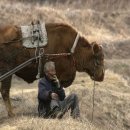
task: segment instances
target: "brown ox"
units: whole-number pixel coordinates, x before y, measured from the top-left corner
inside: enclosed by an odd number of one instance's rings
[[[80,36],[75,51],[72,58],[72,56],[70,56],[62,57],[53,59],[53,60],[56,64],[57,75],[59,79],[61,84],[63,87],[67,87],[72,84],[76,74],[76,71],[88,73],[93,80],[98,81],[103,81],[104,77],[104,57],[102,47],[95,43],[90,44],[84,37]],[[19,27],[15,26],[8,26],[4,27],[1,27],[0,30],[0,75],[1,75],[10,70],[14,68],[20,64],[34,56],[35,50],[36,49],[27,49],[22,46],[22,42],[12,42],[15,41],[21,38],[21,31]],[[52,23],[47,23],[46,26],[48,37],[48,44],[45,48],[45,53],[66,53],[70,52],[71,47],[72,47],[77,34],[77,31],[70,26],[69,25]],[[2,81],[1,89],[1,93],[9,116],[13,116],[13,114],[9,96],[9,93],[11,85],[11,76]],[[32,63],[32,64],[19,71],[15,74],[25,80],[26,82],[31,83],[35,80],[36,80],[37,70],[37,65],[36,63]],[[42,59],[44,65],[45,60],[46,59]],[[74,62],[73,58],[74,56],[75,62],[75,66],[73,60]]]

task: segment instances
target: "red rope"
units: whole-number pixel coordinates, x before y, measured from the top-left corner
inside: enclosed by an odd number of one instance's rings
[[[72,54],[70,53],[61,53],[57,54],[43,54],[46,56],[68,56]]]
[[[45,54],[43,55],[47,56],[47,60],[51,60],[52,59],[57,58],[58,55],[59,56],[72,56],[74,66],[76,67],[76,61],[73,55],[71,54],[73,53],[60,53],[58,54]],[[50,58],[48,57],[50,56],[57,56]]]

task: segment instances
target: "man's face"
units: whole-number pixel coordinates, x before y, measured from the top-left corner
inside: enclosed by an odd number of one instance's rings
[[[53,80],[55,75],[56,75],[56,70],[55,69],[51,69],[49,70],[45,73],[47,77],[51,80]]]

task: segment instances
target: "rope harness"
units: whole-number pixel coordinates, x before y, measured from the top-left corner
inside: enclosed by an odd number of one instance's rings
[[[77,45],[79,39],[79,35],[78,33],[75,39],[74,43],[71,49],[71,52],[70,53],[66,53],[50,54],[45,54],[44,52],[44,48],[40,48],[39,45],[39,41],[38,43],[37,41],[37,45],[35,49],[35,57],[31,58],[23,63],[19,65],[13,69],[9,71],[1,76],[0,77],[0,82],[13,74],[22,69],[30,64],[34,61],[36,61],[37,64],[38,62],[38,73],[36,77],[38,80],[40,77],[42,62],[42,57],[44,57],[46,59],[52,59],[64,56],[72,56],[74,64],[75,66],[75,60],[73,56],[73,54]],[[38,39],[38,41],[41,39],[40,35],[40,31],[37,31],[37,35],[33,36],[35,35],[33,35],[31,36],[36,38],[35,39]],[[7,44],[10,43],[22,41],[22,40],[26,38],[21,38],[21,39],[13,41],[7,42]],[[37,36],[37,38],[35,37]],[[49,58],[50,57],[52,58]]]
[[[94,80],[93,88],[92,101],[92,117],[91,121],[92,123],[94,119],[94,115],[95,103],[95,91],[96,81]],[[97,67],[101,65],[98,61],[98,55],[95,55],[94,64],[94,70],[93,68],[94,72],[94,78],[95,76],[96,67]]]
[[[93,89],[92,102],[92,117],[91,122],[93,122],[94,116],[95,103],[95,84],[96,86],[95,81],[94,79]],[[94,78],[95,76],[95,65],[94,67]]]

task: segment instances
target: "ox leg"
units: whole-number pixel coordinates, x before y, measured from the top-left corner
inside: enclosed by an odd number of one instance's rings
[[[13,117],[14,115],[12,111],[12,106],[11,105],[9,93],[10,93],[11,81],[12,77],[13,76],[9,77],[2,81],[1,87],[1,91],[2,97],[4,101],[8,114],[9,117]]]

